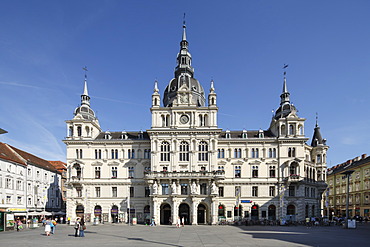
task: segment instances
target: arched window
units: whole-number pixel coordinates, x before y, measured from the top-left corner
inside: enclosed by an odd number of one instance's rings
[[[241,149],[239,148],[240,149],[237,148],[235,149],[234,150],[234,158],[241,158]]]
[[[286,129],[285,125],[282,125],[281,127],[281,131],[280,135],[283,136],[287,135],[286,134]]]
[[[269,169],[269,177],[272,178],[276,177],[276,173],[275,166],[270,166]]]
[[[252,166],[252,176],[253,178],[257,178],[258,176],[258,166]]]
[[[304,134],[303,131],[303,126],[301,125],[299,125],[298,129],[299,135],[303,135]]]
[[[71,125],[69,128],[69,137],[73,137],[73,128]]]
[[[88,137],[90,137],[90,129],[87,125],[85,128],[87,138]]]
[[[199,144],[198,149],[198,160],[201,161],[208,161],[208,146],[207,142],[203,141],[202,140]]]
[[[294,127],[291,123],[289,126],[289,135],[294,135]]]
[[[161,144],[161,161],[170,161],[170,145],[167,141],[163,141]]]
[[[185,141],[182,141],[180,144],[180,151],[179,155],[180,155],[179,157],[180,161],[189,161],[189,143]]]

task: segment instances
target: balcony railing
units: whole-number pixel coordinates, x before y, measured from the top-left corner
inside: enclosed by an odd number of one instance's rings
[[[73,175],[69,181],[71,183],[79,183],[84,179],[82,177],[74,176]]]
[[[172,172],[162,171],[160,172],[153,171],[149,172],[145,172],[145,178],[148,179],[169,178],[180,178],[178,179],[185,178],[189,179],[202,178],[211,178],[224,179],[225,175],[225,171],[211,171],[213,172],[206,171],[192,172],[182,171],[178,172],[174,171]]]

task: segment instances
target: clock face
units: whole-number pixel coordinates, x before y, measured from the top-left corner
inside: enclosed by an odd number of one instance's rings
[[[180,121],[183,125],[184,124],[188,123],[189,119],[188,115],[185,115],[185,114],[180,117]]]

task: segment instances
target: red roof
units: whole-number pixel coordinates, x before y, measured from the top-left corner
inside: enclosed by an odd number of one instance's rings
[[[29,163],[31,164],[50,171],[57,172],[59,171],[50,163],[48,161],[38,157],[34,155],[19,149],[7,144],[1,143],[0,144],[3,145],[8,148],[10,154],[11,151],[13,153],[13,161],[21,164],[26,165]],[[17,160],[16,162],[15,158],[16,156]]]
[[[65,170],[66,170],[66,168],[67,164],[61,161],[47,161],[50,163],[59,171],[61,172]]]
[[[27,165],[25,161],[14,152],[7,144],[3,143],[0,142],[0,159],[1,159],[17,163],[25,166]]]

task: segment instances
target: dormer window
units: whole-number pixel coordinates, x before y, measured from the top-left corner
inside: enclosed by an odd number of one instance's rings
[[[260,129],[258,133],[258,137],[260,138],[264,138],[264,131]]]
[[[142,140],[143,138],[143,131],[140,131],[138,135],[138,139]]]
[[[225,138],[230,139],[231,137],[230,131],[228,129],[226,132]]]
[[[245,130],[243,130],[242,137],[244,139],[248,138],[247,137],[247,131]]]
[[[107,140],[111,139],[111,133],[110,132],[106,132],[104,135],[104,139],[108,139]]]

